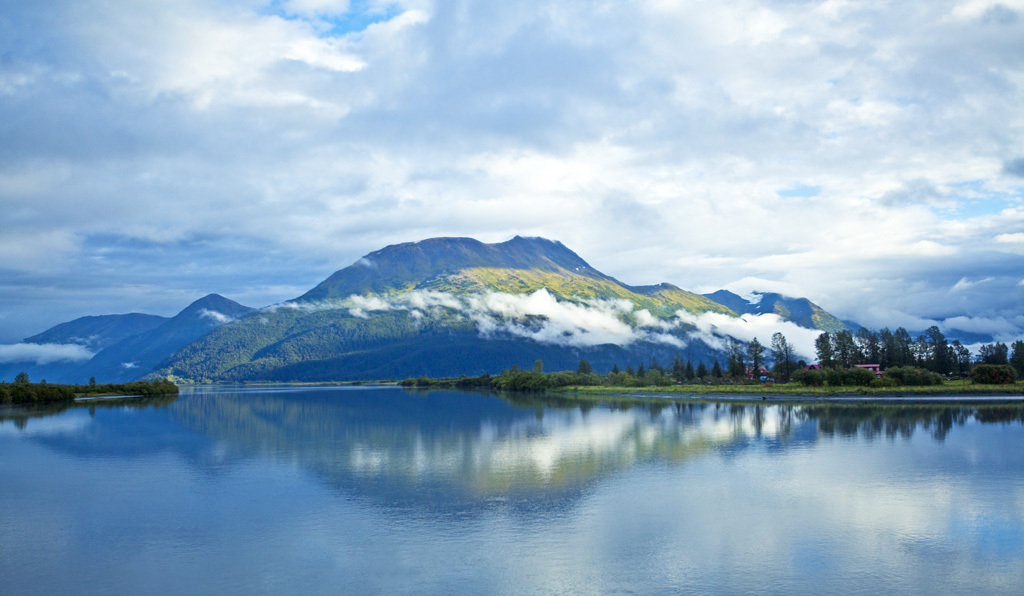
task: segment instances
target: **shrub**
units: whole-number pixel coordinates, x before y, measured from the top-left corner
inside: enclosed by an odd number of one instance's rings
[[[973,382],[981,384],[1012,384],[1016,376],[1016,372],[1011,366],[1007,365],[982,364],[975,367],[971,373],[971,378]]]
[[[858,368],[844,369],[833,367],[815,370],[801,370],[794,373],[791,379],[807,386],[821,386],[826,384],[833,387],[848,386],[869,386],[875,379],[874,374],[866,369]]]
[[[824,376],[820,370],[797,370],[791,377],[793,381],[801,383],[806,386],[822,386],[824,382]]]
[[[889,379],[893,379],[898,386],[920,386],[941,385],[942,381],[941,375],[915,367],[907,366],[905,367],[894,367],[887,369],[884,373],[884,378]]]

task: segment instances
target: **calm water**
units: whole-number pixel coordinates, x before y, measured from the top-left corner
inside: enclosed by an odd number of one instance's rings
[[[0,594],[114,593],[456,593],[460,594],[637,593],[937,593],[1020,594],[1024,588],[1024,412],[1020,407],[922,407],[902,410],[855,407],[695,405],[629,406],[577,404],[452,392],[411,393],[397,388],[219,388],[187,391],[178,398],[136,407],[76,407],[62,411],[0,411]]]

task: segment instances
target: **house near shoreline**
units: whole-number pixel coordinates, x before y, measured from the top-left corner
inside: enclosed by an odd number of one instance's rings
[[[755,377],[760,380],[767,380],[771,373],[767,368],[763,366],[758,366],[758,373]],[[748,365],[745,369],[745,374],[746,378],[751,380],[755,379],[754,368]]]

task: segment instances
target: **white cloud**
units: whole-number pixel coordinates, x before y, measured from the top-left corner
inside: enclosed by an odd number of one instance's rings
[[[778,315],[772,314],[753,315],[747,314],[737,318],[717,313],[706,313],[699,315],[694,315],[685,311],[678,311],[677,316],[680,320],[695,325],[698,331],[696,336],[718,349],[724,349],[723,336],[733,337],[747,343],[756,338],[763,346],[770,347],[772,334],[780,331],[786,338],[788,343],[799,356],[811,359],[815,354],[814,341],[823,331],[808,329],[783,320]]]
[[[234,321],[234,318],[219,312],[206,309],[201,309],[198,314],[202,318],[206,318],[218,325],[222,325]]]
[[[1024,243],[1024,233],[1019,232],[1015,233],[1008,233],[1000,234],[995,237],[995,241],[999,243],[1012,244],[1017,244]]]
[[[0,345],[0,363],[31,363],[42,365],[57,362],[72,362],[89,360],[94,354],[85,347],[78,344],[47,344],[19,343],[10,345]]]
[[[960,316],[947,318],[942,323],[942,329],[954,329],[971,332],[988,334],[998,339],[1010,340],[1019,338],[1020,329],[1024,329],[1024,315],[1019,315],[1015,317],[998,317],[992,318]]]
[[[697,316],[681,310],[671,319],[660,319],[624,299],[572,302],[559,300],[544,289],[528,294],[490,293],[459,295],[428,291],[416,291],[390,296],[351,296],[345,303],[354,317],[369,318],[376,313],[396,310],[409,311],[418,320],[425,316],[453,312],[471,319],[482,336],[491,337],[504,334],[527,338],[541,343],[582,347],[610,344],[625,346],[641,340],[684,348],[690,340],[700,340],[719,350],[725,349],[728,336],[747,342],[756,337],[767,346],[774,332],[782,332],[797,352],[807,357],[814,354],[813,343],[820,331],[807,329],[783,320],[775,314],[748,315],[738,318],[716,313],[707,313]]]
[[[548,3],[438,2],[351,3],[343,0],[91,3],[58,1],[7,6],[11,52],[0,73],[0,116],[8,125],[0,158],[0,197],[9,231],[0,241],[0,267],[13,272],[0,287],[5,305],[29,289],[57,297],[77,314],[96,302],[66,282],[83,276],[109,305],[129,288],[147,288],[130,308],[165,305],[170,287],[200,289],[230,277],[236,295],[256,294],[272,302],[295,297],[284,288],[309,288],[333,270],[387,244],[450,234],[499,241],[518,233],[558,238],[607,273],[636,284],[669,281],[686,288],[774,291],[803,296],[858,321],[882,303],[926,319],[955,305],[959,314],[1010,310],[997,292],[958,292],[971,302],[951,304],[947,289],[958,279],[992,278],[1024,299],[1005,272],[1020,270],[1024,185],[1004,167],[1021,159],[1024,19],[1020,2],[824,2],[813,5],[750,0],[739,2]],[[993,252],[1008,256],[1002,274],[974,272]],[[32,311],[41,328],[69,317]],[[778,196],[776,189],[816,188],[814,196]]]
[[[993,281],[994,278],[989,277],[976,281],[969,281],[966,277],[962,277],[949,291],[952,292],[962,291],[973,287],[982,284]]]

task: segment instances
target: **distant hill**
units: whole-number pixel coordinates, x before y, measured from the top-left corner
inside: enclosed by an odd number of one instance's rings
[[[57,325],[41,333],[25,339],[24,343],[49,344],[66,344],[75,343],[83,345],[91,351],[96,352],[131,336],[146,332],[168,321],[168,317],[137,313],[107,315],[87,316]]]
[[[131,336],[105,348],[80,367],[82,376],[93,376],[106,382],[121,382],[135,379],[152,371],[159,363],[173,355],[187,345],[201,338],[212,330],[254,310],[216,294],[210,294],[194,302],[172,318],[166,320],[161,324],[142,333]]]

